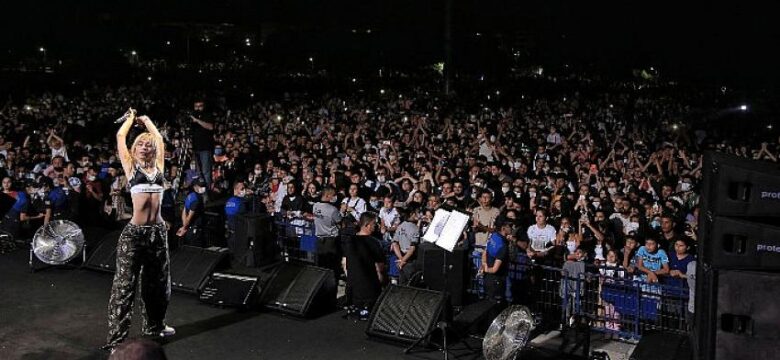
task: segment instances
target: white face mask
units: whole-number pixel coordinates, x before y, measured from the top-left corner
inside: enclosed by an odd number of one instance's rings
[[[599,208],[600,204],[600,202],[598,201],[593,201],[592,203],[594,207],[595,208]]]
[[[190,165],[190,169],[195,170],[197,166],[196,163],[191,163]]]
[[[386,177],[383,175],[381,175],[377,177],[377,181],[380,183],[384,183],[386,181]]]
[[[510,191],[510,187],[502,187],[502,192],[504,193],[508,193]]]
[[[262,169],[255,169],[254,172],[255,175],[259,175],[262,174]]]
[[[87,180],[90,181],[95,181],[96,177],[97,176],[92,175],[88,175],[90,176],[87,176]]]
[[[615,195],[617,192],[617,188],[613,188],[612,187],[608,188],[608,193],[611,195]]]
[[[239,192],[238,195],[238,196],[243,198],[244,197],[246,196],[246,192],[247,191],[243,190]]]
[[[201,187],[195,191],[199,194],[204,194],[206,191],[205,187]]]

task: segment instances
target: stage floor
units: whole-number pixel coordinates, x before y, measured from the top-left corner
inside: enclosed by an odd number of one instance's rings
[[[178,334],[162,343],[169,359],[221,359],[442,359],[441,352],[424,349],[409,355],[402,355],[403,346],[368,339],[365,334],[366,323],[342,319],[340,311],[313,319],[304,320],[269,312],[243,312],[204,305],[193,295],[174,292],[168,312],[168,322],[176,328]],[[81,269],[51,268],[31,273],[27,264],[28,251],[20,250],[0,256],[0,359],[107,359],[108,353],[98,349],[104,343],[107,329],[106,315],[112,274]],[[462,344],[456,344],[453,353],[460,359],[480,359],[482,354],[470,353]],[[140,312],[136,307],[131,337],[139,334]],[[534,358],[560,358],[552,354],[535,354]]]

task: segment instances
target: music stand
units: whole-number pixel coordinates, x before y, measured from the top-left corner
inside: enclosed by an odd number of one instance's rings
[[[460,238],[463,231],[468,224],[471,215],[455,210],[450,211],[440,207],[436,212],[429,228],[423,236],[424,241],[433,243],[445,250],[443,252],[442,274],[444,278],[444,284],[443,295],[447,301],[449,297],[448,288],[447,254],[452,251]],[[419,345],[424,340],[430,338],[434,331],[441,330],[442,334],[442,348],[440,349],[444,354],[444,359],[447,360],[449,356],[448,342],[447,335],[450,325],[446,315],[438,322],[436,327],[434,327],[404,350],[404,354],[408,354],[411,350]],[[445,305],[444,311],[448,311],[448,306]]]

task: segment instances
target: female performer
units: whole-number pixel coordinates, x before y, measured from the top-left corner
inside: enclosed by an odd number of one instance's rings
[[[141,299],[143,320],[142,331],[144,335],[159,336],[164,337],[173,335],[176,331],[165,324],[164,320],[170,297],[170,283],[169,258],[166,227],[161,216],[161,200],[163,191],[164,171],[164,145],[162,137],[156,127],[147,116],[135,117],[135,110],[130,109],[126,119],[117,133],[118,156],[125,172],[128,176],[133,208],[132,218],[123,231],[118,241],[116,269],[109,304],[109,326],[108,341],[104,348],[111,350],[127,338],[131,324],[131,313],[138,281],[141,281]],[[126,140],[127,134],[134,122],[144,125],[147,131],[137,136],[128,151]]]

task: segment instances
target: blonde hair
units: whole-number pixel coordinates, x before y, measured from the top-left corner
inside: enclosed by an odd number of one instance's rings
[[[134,140],[130,149],[130,159],[130,163],[134,164],[136,163],[135,154],[137,148],[142,141],[149,141],[154,149],[155,153],[154,161],[156,166],[162,171],[163,170],[161,164],[163,160],[159,150],[163,149],[162,144],[157,143],[160,141],[150,132],[144,132],[137,136]]]

